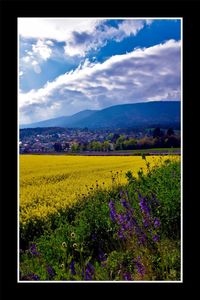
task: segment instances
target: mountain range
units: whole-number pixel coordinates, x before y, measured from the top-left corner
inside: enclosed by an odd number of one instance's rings
[[[174,125],[180,126],[180,101],[151,101],[149,102],[138,103],[132,104],[125,104],[113,106],[100,110],[85,110],[77,113],[71,116],[64,116],[52,119],[50,119],[30,124],[20,125],[20,129],[25,128],[50,127],[78,128],[100,129],[107,128],[119,128],[142,127]]]

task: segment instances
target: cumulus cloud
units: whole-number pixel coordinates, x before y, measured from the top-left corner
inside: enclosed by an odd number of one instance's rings
[[[38,40],[35,46],[34,44],[32,47],[33,54],[35,54],[42,58],[43,60],[47,60],[51,55],[52,51],[47,45],[49,45],[49,41],[48,40],[45,44],[44,41],[40,40]]]
[[[131,35],[135,35],[143,28],[145,24],[150,25],[153,21],[154,20],[144,19],[146,20],[141,19],[135,20],[131,20],[127,19],[129,20],[124,20],[123,22],[119,24],[119,30],[115,33],[116,37],[116,40],[119,41],[123,40],[126,37]]]
[[[23,56],[20,61],[20,66],[22,69],[29,68],[27,69],[33,68],[34,72],[38,74],[41,73],[41,69],[40,64],[41,64],[45,61],[50,58],[52,54],[52,50],[50,46],[53,46],[53,42],[52,42],[48,40],[47,41],[41,40],[39,40],[35,43],[37,44],[32,44],[32,51],[24,51],[26,52],[26,56]]]
[[[45,39],[54,40],[60,42],[66,41],[69,37],[73,31],[86,32],[90,32],[94,30],[94,28],[104,19],[88,18],[18,18],[18,31],[21,36],[25,38]]]
[[[150,25],[153,20],[143,19],[121,19],[117,27],[109,24],[107,19],[91,18],[64,18],[66,19],[59,18],[55,19],[41,18],[18,18],[18,33],[24,38],[34,38],[38,40],[37,44],[33,46],[33,52],[39,53],[43,58],[47,59],[51,53],[47,45],[53,46],[51,39],[60,42],[65,42],[64,50],[66,55],[71,56],[80,56],[84,57],[91,49],[96,50],[106,44],[108,40],[114,40],[118,42],[131,35],[135,35],[146,25],[144,24]],[[41,42],[48,39],[44,44]]]
[[[19,93],[20,123],[28,123],[62,115],[69,115],[85,109],[101,109],[106,107],[123,103],[132,103],[153,100],[180,100],[180,53],[181,41],[168,40],[167,42],[147,48],[133,50],[132,52],[122,55],[116,55],[101,63],[92,63],[88,60],[76,69],[58,77],[53,82],[49,82],[41,88],[37,90],[33,90],[27,93]]]
[[[144,19],[126,19],[119,23],[118,27],[114,27],[107,24],[105,19],[105,24],[102,20],[101,24],[97,24],[96,28],[89,32],[82,32],[72,31],[69,38],[66,42],[66,46],[64,47],[66,55],[72,56],[77,55],[81,56],[85,56],[90,50],[97,50],[101,47],[105,46],[109,40],[114,40],[118,42],[122,41],[123,39],[131,35],[135,35],[146,25],[144,24],[150,25],[152,22],[152,20]]]

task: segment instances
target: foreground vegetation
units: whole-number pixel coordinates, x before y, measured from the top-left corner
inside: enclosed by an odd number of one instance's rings
[[[58,214],[63,213],[75,203],[79,199],[87,195],[89,191],[93,191],[97,187],[106,189],[113,185],[113,174],[116,173],[117,175],[115,182],[122,184],[128,182],[124,175],[128,170],[132,170],[135,176],[142,167],[146,173],[146,165],[144,160],[140,157],[86,157],[82,156],[78,157],[66,156],[48,156],[20,155],[20,217],[21,239],[23,243],[28,240],[30,240],[36,235],[40,234],[49,226],[48,222]],[[153,165],[159,162],[160,157],[153,157],[149,156],[146,160]]]
[[[102,185],[97,184],[71,205],[55,214],[49,215],[42,232],[40,223],[34,222],[28,222],[29,226],[21,228],[21,242],[25,236],[28,243],[21,244],[20,265],[20,280],[78,280],[82,281],[99,280],[107,281],[114,280],[180,280],[180,161],[176,159],[161,158],[163,163],[159,162],[159,166],[155,166],[155,161],[149,161],[149,157],[142,156],[141,160],[146,167],[144,172],[140,167],[136,172],[126,171],[126,182],[119,182],[119,171],[112,172],[111,180],[112,184],[105,189]]]

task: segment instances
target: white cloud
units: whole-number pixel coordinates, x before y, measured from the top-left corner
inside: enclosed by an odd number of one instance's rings
[[[34,65],[38,65],[38,62],[37,61],[33,61],[32,63],[33,67]]]
[[[137,34],[145,25],[145,24],[150,25],[153,20],[143,19],[123,19],[116,28],[106,23],[109,19],[89,18],[64,18],[66,19],[59,18],[55,19],[41,18],[18,18],[18,31],[21,36],[25,38],[34,38],[38,40],[37,44],[33,46],[33,51],[41,55],[45,59],[49,58],[51,49],[47,46],[53,46],[52,40],[60,42],[65,42],[64,50],[66,55],[71,56],[81,56],[83,57],[92,49],[96,50],[106,44],[108,40],[122,41],[126,37]],[[46,41],[45,44],[41,41]]]
[[[26,38],[47,39],[51,39],[60,42],[66,41],[69,37],[73,31],[85,32],[83,31],[91,32],[102,19],[86,18],[29,18],[18,18],[18,31],[21,36]]]
[[[66,55],[72,56],[77,55],[84,56],[92,49],[96,50],[101,47],[105,45],[110,40],[114,40],[118,42],[122,41],[125,38],[131,35],[135,35],[146,25],[144,24],[151,25],[152,21],[145,19],[125,19],[116,27],[106,25],[103,21],[100,27],[94,27],[90,32],[84,31],[85,32],[78,31],[80,32],[72,31],[68,39],[66,42],[66,46],[64,47]]]
[[[53,42],[49,41],[50,40],[45,41],[41,40],[39,40],[35,43],[37,44],[32,44],[32,51],[25,50],[26,54],[26,56],[22,57],[20,61],[20,67],[24,70],[28,69],[33,68],[34,72],[38,74],[41,73],[41,68],[40,64],[41,64],[45,61],[50,58],[52,54],[52,50],[49,46],[53,46]]]
[[[117,41],[120,41],[126,37],[131,35],[135,35],[143,28],[145,24],[150,25],[152,22],[152,20],[147,20],[149,19],[144,20],[140,19],[138,20],[126,20],[122,23],[119,26],[119,30],[117,34]]]
[[[26,56],[22,58],[22,62],[27,63],[29,63],[31,60],[31,56]]]
[[[38,40],[35,46],[34,44],[32,47],[33,54],[35,54],[42,58],[44,60],[48,60],[46,59],[50,58],[52,52],[51,48],[48,47],[44,42],[45,41],[39,40]]]
[[[46,42],[46,46],[47,45],[53,46],[54,44],[51,40],[47,40]]]
[[[126,54],[113,56],[103,63],[92,63],[87,60],[76,69],[58,77],[53,82],[49,82],[42,88],[25,93],[20,93],[19,97],[20,117],[21,123],[37,121],[61,115],[69,115],[85,109],[100,109],[109,106],[125,103],[130,103],[153,100],[175,100],[180,99],[180,41],[169,40],[165,43],[142,49],[138,49]]]

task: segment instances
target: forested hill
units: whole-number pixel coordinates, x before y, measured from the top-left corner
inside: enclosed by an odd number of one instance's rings
[[[153,101],[143,103],[127,104],[112,106],[98,111],[88,110],[83,111],[78,113],[71,116],[55,118],[39,122],[26,125],[21,125],[20,128],[52,127],[77,128],[87,128],[91,129],[110,128],[119,128],[142,127],[160,126],[167,125],[176,125],[180,124],[180,110],[181,108],[180,101]]]

